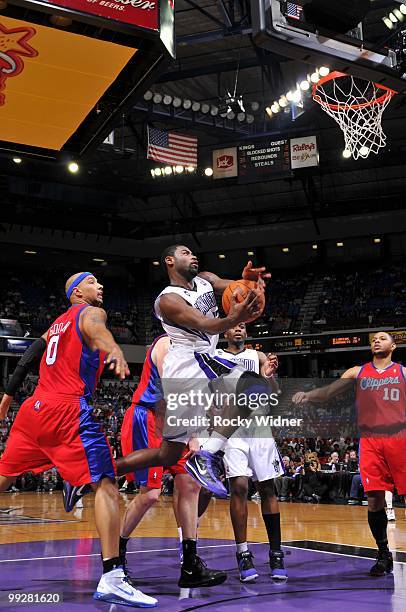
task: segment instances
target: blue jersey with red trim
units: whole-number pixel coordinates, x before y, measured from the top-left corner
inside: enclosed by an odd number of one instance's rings
[[[153,349],[159,339],[166,336],[166,334],[162,334],[155,339],[149,348],[147,352],[142,371],[140,381],[132,397],[132,406],[138,405],[151,409],[155,409],[158,402],[163,399],[163,395],[161,382],[157,367],[153,362],[151,357]]]
[[[54,396],[75,396],[90,399],[97,385],[104,366],[105,354],[97,350],[91,351],[84,342],[79,325],[80,314],[90,305],[84,304],[72,305],[68,310],[55,320],[48,330],[46,350],[42,358],[40,366],[40,377],[37,388],[36,393]]]
[[[393,363],[383,370],[379,370],[370,362],[362,366],[357,378],[356,398],[358,413],[358,422],[361,430],[370,431],[374,430],[389,434],[395,428],[406,427],[406,382],[401,364]]]

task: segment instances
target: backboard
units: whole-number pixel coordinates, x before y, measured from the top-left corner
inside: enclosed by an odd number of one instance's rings
[[[271,51],[315,66],[326,65],[335,70],[384,85],[400,93],[406,94],[406,74],[397,67],[397,59],[395,51],[385,46],[377,46],[376,41],[368,40],[361,24],[353,30],[345,34],[338,34],[330,31],[319,29],[307,22],[302,7],[310,0],[296,0],[289,2],[282,0],[251,0],[251,6],[253,26],[253,34],[256,44]]]

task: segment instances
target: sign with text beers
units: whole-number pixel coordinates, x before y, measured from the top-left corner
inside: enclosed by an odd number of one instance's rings
[[[291,166],[292,170],[307,167],[318,166],[319,162],[319,156],[316,136],[310,136],[308,137],[296,138],[290,140],[290,144]]]
[[[213,151],[213,178],[216,179],[223,178],[234,177],[238,176],[237,149],[237,147],[232,147]]]
[[[105,18],[123,22],[136,26],[152,30],[158,30],[158,24],[159,0],[51,0],[48,4],[65,7],[71,9]],[[174,0],[160,0],[163,2],[169,2],[172,6]]]

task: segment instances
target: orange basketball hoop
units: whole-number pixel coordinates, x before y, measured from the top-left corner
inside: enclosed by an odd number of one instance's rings
[[[382,119],[383,113],[396,92],[382,85],[368,81],[339,72],[332,72],[318,81],[313,87],[313,98],[323,109],[326,113],[334,119],[343,132],[345,141],[345,151],[355,159],[367,158],[370,153],[378,153],[379,149],[386,145],[386,137],[382,128]]]

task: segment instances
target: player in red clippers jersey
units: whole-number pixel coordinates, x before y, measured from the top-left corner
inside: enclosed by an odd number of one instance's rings
[[[121,442],[124,456],[137,450],[149,448],[159,448],[162,442],[162,432],[166,407],[161,382],[162,366],[169,348],[170,340],[168,336],[162,335],[155,340],[147,352],[139,384],[133,395],[131,407],[125,413],[121,433]],[[175,465],[166,469],[175,478],[173,504],[182,549],[181,558],[183,558],[184,548],[188,549],[193,539],[194,546],[198,524],[198,506],[200,486],[186,471],[185,466],[190,449],[199,450],[199,443],[196,438],[190,441],[190,447],[186,446],[181,457]],[[140,469],[127,475],[127,480],[136,481],[140,486],[140,492],[127,507],[121,531],[120,542],[120,557],[125,562],[127,545],[131,534],[146,513],[159,498],[164,468],[160,466]],[[197,587],[212,586],[222,583],[226,578],[225,572],[207,568],[196,553],[193,558],[193,563],[201,566],[202,571],[198,578],[189,576],[182,570],[178,586],[185,587]]]
[[[71,276],[66,283],[66,294],[72,306],[54,322],[42,339],[44,353],[41,360],[39,381],[33,395],[22,404],[10,432],[5,451],[0,460],[0,492],[5,491],[20,474],[29,471],[37,473],[56,467],[63,478],[75,485],[91,485],[95,492],[95,519],[101,542],[103,565],[103,574],[94,595],[94,599],[133,606],[154,607],[158,601],[142,593],[131,585],[119,560],[119,541],[120,525],[119,496],[115,480],[116,468],[109,445],[100,425],[93,416],[93,409],[89,402],[97,384],[105,361],[121,380],[130,372],[121,350],[106,327],[107,315],[101,307],[103,299],[103,287],[89,271]],[[5,418],[3,399],[0,416]]]
[[[356,401],[358,412],[358,424],[361,435],[360,446],[360,470],[362,482],[368,498],[368,523],[378,548],[377,558],[369,573],[374,576],[381,576],[392,571],[393,567],[392,555],[388,549],[387,530],[387,516],[385,510],[385,491],[393,491],[395,486],[400,495],[406,494],[406,374],[404,366],[392,361],[392,355],[396,345],[390,333],[379,332],[374,335],[371,345],[373,357],[372,362],[351,368],[345,372],[339,380],[325,387],[307,392],[297,392],[291,400],[298,404],[309,402],[325,402],[342,393],[355,381],[356,385]]]

